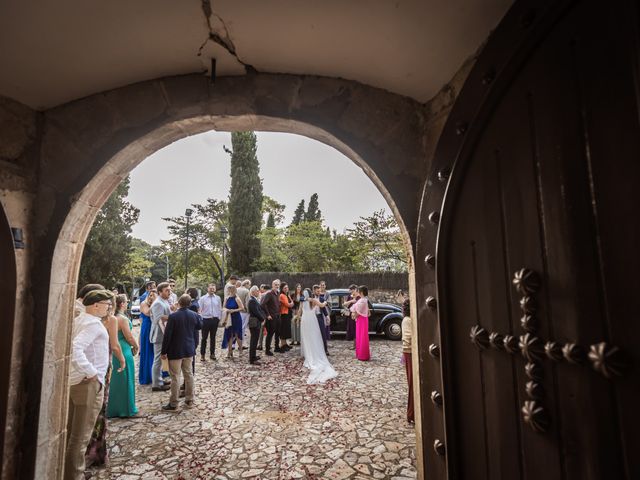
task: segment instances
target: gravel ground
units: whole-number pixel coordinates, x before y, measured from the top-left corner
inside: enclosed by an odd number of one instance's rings
[[[221,358],[217,361],[196,362],[196,403],[193,409],[180,408],[177,412],[164,412],[159,408],[168,401],[168,392],[152,392],[150,386],[138,386],[136,395],[142,418],[109,420],[108,435],[110,462],[108,467],[90,472],[98,479],[321,479],[396,479],[415,478],[415,432],[405,420],[407,390],[404,369],[400,363],[401,343],[373,337],[371,342],[372,362],[356,361],[350,342],[337,338],[330,343],[330,359],[340,376],[324,385],[307,385],[298,346],[284,354],[263,358],[260,366],[249,366],[247,350],[233,360]]]

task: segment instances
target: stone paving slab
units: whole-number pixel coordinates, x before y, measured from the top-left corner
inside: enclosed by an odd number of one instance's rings
[[[196,362],[196,405],[191,409],[182,408],[177,412],[164,412],[159,408],[168,401],[168,392],[152,392],[150,387],[137,386],[137,398],[143,419],[110,419],[108,427],[109,467],[91,471],[96,479],[220,479],[368,479],[415,478],[415,432],[405,419],[407,390],[404,369],[400,363],[401,343],[376,338],[371,340],[372,362],[358,362],[348,341],[334,338],[330,345],[330,359],[340,376],[324,385],[307,385],[298,346],[284,354],[262,358],[263,366],[249,366],[247,350],[233,360],[221,358],[217,361]]]

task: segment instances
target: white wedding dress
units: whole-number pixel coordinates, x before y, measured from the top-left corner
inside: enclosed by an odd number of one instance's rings
[[[309,301],[306,296],[303,302],[303,311],[301,319],[300,333],[301,339],[301,353],[304,358],[304,367],[310,370],[307,380],[307,384],[312,384],[323,383],[337,376],[337,372],[333,368],[326,356],[322,337],[314,310],[310,305]]]

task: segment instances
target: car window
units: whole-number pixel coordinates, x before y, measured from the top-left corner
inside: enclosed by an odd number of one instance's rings
[[[341,303],[341,300],[342,296],[336,295],[331,295],[330,300],[331,298],[331,306],[334,307],[339,307]]]

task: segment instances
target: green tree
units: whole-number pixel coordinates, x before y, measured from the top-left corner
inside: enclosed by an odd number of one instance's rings
[[[125,265],[131,252],[131,232],[139,217],[139,210],[131,204],[125,200],[129,190],[130,181],[128,176],[118,186],[99,211],[93,226],[88,236],[83,253],[79,275],[79,285],[81,286],[87,283],[101,283],[108,287],[113,287],[126,277]]]
[[[304,199],[300,201],[300,202],[295,210],[292,222],[293,225],[297,225],[304,221],[305,215],[305,201]]]
[[[151,271],[155,264],[150,255],[153,248],[149,243],[135,237],[131,239],[131,251],[122,272],[123,279],[122,283],[127,293],[133,297],[137,295],[138,291],[147,279],[151,278]]]
[[[229,201],[229,218],[230,252],[229,265],[231,269],[238,273],[245,274],[250,272],[253,265],[260,256],[260,242],[259,235],[262,225],[262,217],[261,213],[263,201],[262,184],[259,174],[259,165],[257,156],[256,137],[255,132],[232,132],[231,170],[231,185]]]
[[[267,215],[267,220],[269,215],[272,215],[274,219],[274,226],[280,225],[284,220],[284,215],[285,205],[278,202],[272,198],[266,195],[263,195],[262,210],[262,216]]]
[[[394,271],[407,271],[407,256],[399,227],[394,217],[383,210],[378,210],[368,217],[363,217],[355,223],[353,228],[347,230],[347,234],[353,242],[357,244],[359,248],[358,254],[364,263],[364,268],[369,271],[389,270]]]
[[[321,272],[328,271],[331,264],[332,239],[326,235],[321,222],[317,221],[306,221],[296,225],[289,226],[284,237],[284,247],[287,258],[287,264],[284,270],[287,271],[310,272]]]
[[[310,198],[306,212],[304,216],[304,221],[311,222],[317,222],[321,221],[322,217],[321,212],[319,208],[318,194],[314,192]]]
[[[289,260],[286,254],[286,248],[284,242],[285,229],[277,228],[265,228],[260,232],[261,250],[261,255],[255,265],[255,271],[269,271],[274,272],[289,271]]]
[[[344,234],[338,234],[334,232],[332,240],[332,245],[330,257],[330,270],[333,271],[359,272],[366,271],[365,264],[363,261],[363,251],[358,242],[351,240],[349,236]]]
[[[157,282],[163,281],[170,277],[174,277],[173,266],[169,257],[169,252],[163,246],[152,246],[150,244],[147,253],[147,257],[153,264],[150,269],[150,273],[149,278]]]
[[[274,215],[270,211],[266,224],[266,228],[274,228],[276,227],[276,223]]]
[[[219,281],[222,269],[222,244],[221,227],[228,224],[228,202],[208,198],[205,204],[192,204],[193,214],[189,223],[189,278],[188,284],[204,284],[213,280]],[[168,227],[170,238],[161,242],[160,252],[167,252],[171,269],[171,276],[177,280],[178,285],[184,284],[185,266],[186,226],[186,216],[162,218],[169,223]]]
[[[131,252],[124,271],[132,278],[143,281],[151,277],[151,268],[154,267],[154,262],[151,258],[151,252],[152,246],[140,239],[136,238],[132,238],[131,245]]]

